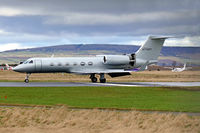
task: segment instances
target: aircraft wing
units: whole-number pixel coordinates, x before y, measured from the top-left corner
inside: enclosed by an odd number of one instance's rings
[[[71,73],[73,73],[83,75],[92,74],[96,74],[105,73],[111,76],[112,77],[116,77],[128,75],[132,75],[131,74],[130,72],[132,71],[127,71],[123,69],[104,69],[96,70],[98,69],[94,70],[88,70],[90,69],[86,70],[82,70],[84,71],[76,70],[72,70]]]
[[[72,70],[71,73],[84,74],[90,74],[94,73],[98,74],[103,73],[119,73],[128,72],[132,72],[128,70],[127,71],[123,69],[99,69],[101,70],[97,69],[93,70],[85,69],[87,70],[84,69],[83,71],[77,70]]]

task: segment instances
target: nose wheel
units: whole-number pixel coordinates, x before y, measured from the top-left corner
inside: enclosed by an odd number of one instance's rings
[[[29,83],[29,79],[25,79],[24,81],[25,83]]]
[[[25,83],[29,83],[29,78],[31,74],[32,73],[27,73],[27,74],[24,81]]]

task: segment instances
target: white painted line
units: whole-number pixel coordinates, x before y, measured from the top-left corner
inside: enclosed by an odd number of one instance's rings
[[[125,84],[121,84],[107,83],[86,83],[89,84],[94,84],[95,86],[95,84],[103,86],[124,86],[129,87],[138,86],[142,86],[140,85],[131,85]]]

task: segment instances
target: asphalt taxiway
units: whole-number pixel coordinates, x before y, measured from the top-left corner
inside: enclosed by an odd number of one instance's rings
[[[129,87],[136,86],[144,86],[148,87],[159,86],[168,86],[166,87],[173,86],[179,87],[194,86],[200,86],[200,82],[116,82],[100,83],[76,82],[32,82],[28,83],[20,82],[0,82],[0,87],[64,87],[87,86],[125,86]]]

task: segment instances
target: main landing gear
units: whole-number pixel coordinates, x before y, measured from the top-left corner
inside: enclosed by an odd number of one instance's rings
[[[97,77],[96,79],[95,74],[91,74],[90,77],[91,81],[94,83],[98,82],[97,81]]]
[[[103,72],[102,74],[101,72],[100,76],[100,80],[99,78],[100,82],[101,83],[106,83],[106,79]],[[95,74],[91,74],[90,78],[93,83],[96,83],[97,81],[97,77],[96,79]]]
[[[31,74],[32,73],[27,73],[24,81],[25,83],[29,83],[29,77]]]
[[[100,77],[100,83],[105,83],[106,81],[106,79],[103,72],[102,74],[101,72]]]

